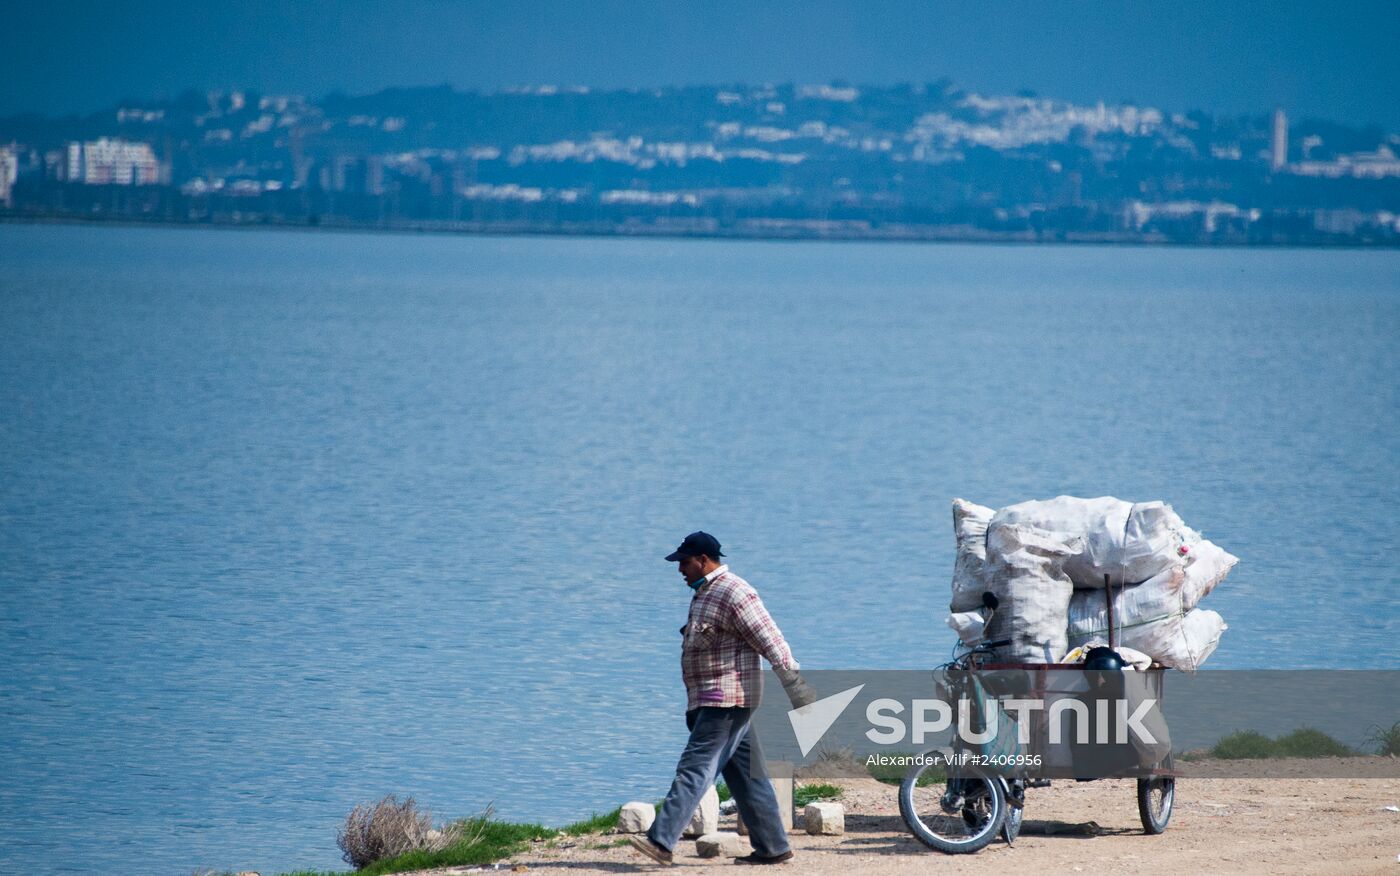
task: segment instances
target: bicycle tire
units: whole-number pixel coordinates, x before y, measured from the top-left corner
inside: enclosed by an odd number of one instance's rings
[[[1000,779],[978,769],[965,769],[959,778],[950,780],[944,787],[946,794],[954,781],[964,783],[968,791],[963,795],[971,802],[973,810],[981,815],[981,824],[967,825],[962,806],[954,813],[939,811],[926,816],[919,813],[918,779],[932,764],[913,766],[900,784],[899,802],[901,815],[912,834],[927,847],[949,854],[967,854],[979,851],[993,841],[1001,830],[1008,808]],[[956,832],[966,832],[967,836],[957,836]],[[953,830],[956,825],[962,825],[961,831]]]
[[[1137,797],[1139,814],[1145,833],[1152,835],[1160,835],[1166,830],[1171,818],[1174,802],[1175,778],[1171,776],[1155,776],[1137,779]],[[1171,759],[1169,755],[1162,765],[1167,771],[1173,767]]]
[[[1002,836],[1008,845],[1012,845],[1018,837],[1023,823],[1024,808],[1011,806],[1008,804],[1007,813],[1001,830]]]

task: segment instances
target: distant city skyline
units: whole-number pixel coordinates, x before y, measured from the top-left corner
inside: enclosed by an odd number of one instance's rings
[[[444,84],[478,90],[547,83],[616,87],[739,82],[926,82],[946,77],[967,90],[1003,94],[1028,89],[1049,97],[1085,103],[1131,101],[1176,112],[1199,109],[1218,114],[1263,114],[1282,106],[1291,118],[1316,118],[1400,130],[1400,9],[1392,2],[1333,3],[1294,2],[1058,4],[1007,1],[973,5],[892,2],[869,6],[844,3],[601,3],[521,2],[497,5],[431,2],[221,2],[190,5],[162,0],[100,3],[62,0],[7,8],[0,39],[0,113],[82,114],[106,110],[125,99],[170,98],[185,90],[245,88],[317,98],[336,90],[359,95],[388,87]]]

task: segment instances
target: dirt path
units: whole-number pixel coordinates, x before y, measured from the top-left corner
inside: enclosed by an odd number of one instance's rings
[[[1383,808],[1400,804],[1400,779],[1184,779],[1179,783],[1174,814],[1167,833],[1152,838],[1141,831],[1132,781],[1065,782],[1029,792],[1023,833],[1013,849],[999,841],[975,855],[948,856],[926,849],[909,835],[898,813],[895,788],[866,779],[829,780],[844,787],[846,834],[838,837],[791,836],[796,858],[776,872],[792,874],[923,874],[931,872],[1004,874],[1010,872],[1063,873],[1215,873],[1400,874],[1400,814]],[[522,865],[535,874],[599,874],[662,871],[629,849],[615,846],[618,837],[602,835],[547,849],[543,844],[498,866],[507,871]],[[701,859],[695,855],[693,840],[682,840],[672,872],[699,872],[699,868],[730,868],[729,858]],[[733,815],[721,820],[721,830],[734,830]],[[428,872],[458,875],[472,871],[459,868]]]

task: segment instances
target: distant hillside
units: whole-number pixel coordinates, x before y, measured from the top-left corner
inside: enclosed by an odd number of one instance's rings
[[[873,88],[848,84],[698,87],[599,91],[544,87],[485,94],[438,88],[392,89],[365,96],[333,94],[317,101],[248,92],[185,94],[171,102],[129,101],[98,115],[53,119],[25,116],[0,119],[0,160],[9,164],[5,215],[134,218],[173,221],[405,224],[478,229],[818,236],[1138,240],[1244,243],[1395,243],[1400,236],[1400,137],[1387,132],[1273,115],[1228,118],[1120,104],[1084,106],[1029,95],[984,97],[944,82]],[[135,147],[94,146],[102,137]]]

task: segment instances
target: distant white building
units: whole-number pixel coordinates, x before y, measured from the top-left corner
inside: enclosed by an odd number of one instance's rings
[[[72,182],[79,182],[92,185],[152,185],[160,182],[160,166],[149,143],[127,141],[119,139],[101,138],[93,141],[69,142],[67,149],[67,179]]]
[[[17,178],[18,172],[18,155],[14,149],[7,147],[0,147],[0,204],[7,208],[13,206],[12,197],[13,186]]]
[[[1378,179],[1388,177],[1400,177],[1400,160],[1388,146],[1383,145],[1373,152],[1361,152],[1342,155],[1331,161],[1300,161],[1289,167],[1292,172],[1300,175],[1333,178],[1349,177]]]
[[[1271,167],[1275,172],[1282,169],[1288,164],[1288,125],[1286,115],[1280,107],[1273,112],[1272,127],[1271,160]]]

